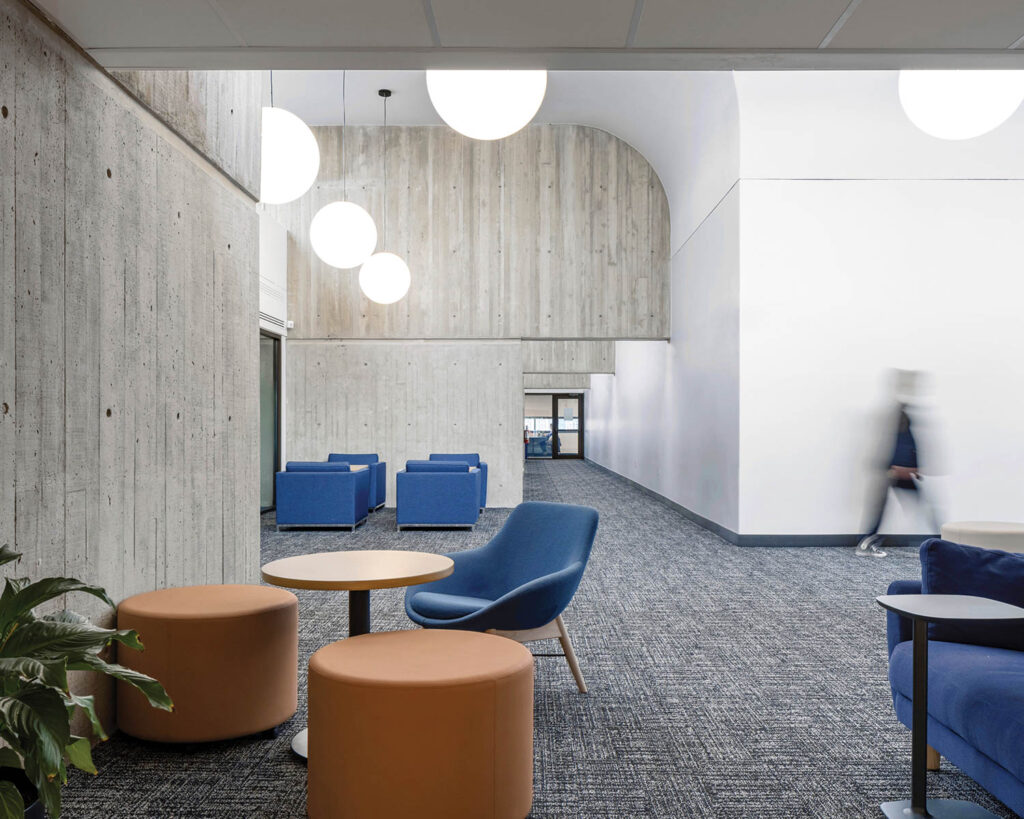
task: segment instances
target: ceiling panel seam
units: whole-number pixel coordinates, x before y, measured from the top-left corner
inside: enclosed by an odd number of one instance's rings
[[[422,4],[425,16],[430,32],[434,47],[442,47],[442,44],[436,19],[431,0],[422,0]]]
[[[637,34],[638,28],[642,14],[645,0],[635,0],[634,8],[632,14],[625,44],[625,48],[630,48],[634,45]]]
[[[820,49],[826,48],[832,41],[855,11],[862,0],[850,0],[849,4],[833,25],[821,42],[818,47]]]
[[[217,0],[207,0],[208,5],[214,13],[220,20],[231,35],[235,38],[239,45],[246,47],[250,45],[241,34],[229,19],[227,14],[221,9]]]

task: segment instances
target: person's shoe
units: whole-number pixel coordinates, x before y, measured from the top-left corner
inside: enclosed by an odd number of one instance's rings
[[[855,555],[861,557],[868,557],[885,558],[887,553],[879,549],[876,545],[883,539],[878,535],[870,535],[862,539],[855,550]]]

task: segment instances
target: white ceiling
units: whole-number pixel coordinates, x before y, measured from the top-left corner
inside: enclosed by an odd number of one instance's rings
[[[513,0],[233,0],[33,0],[103,65],[113,68],[342,68],[509,67],[526,66],[571,69],[886,68],[967,65],[1024,66],[1024,2],[1018,0]]]

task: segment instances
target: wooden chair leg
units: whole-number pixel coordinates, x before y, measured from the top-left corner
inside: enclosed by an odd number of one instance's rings
[[[559,638],[562,648],[580,692],[587,693],[587,688],[576,656],[562,618],[560,614],[555,621],[557,625],[559,633]]]
[[[926,763],[926,769],[930,771],[937,771],[940,769],[941,755],[929,745],[927,746]]]

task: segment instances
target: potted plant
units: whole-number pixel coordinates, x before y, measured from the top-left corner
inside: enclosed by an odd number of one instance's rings
[[[153,707],[172,711],[172,703],[162,685],[152,678],[101,658],[101,652],[115,641],[136,651],[144,648],[135,630],[104,629],[68,610],[36,617],[34,608],[70,592],[86,592],[115,607],[105,590],[68,578],[47,578],[33,583],[26,579],[7,578],[0,597],[0,739],[5,747],[0,747],[0,819],[23,819],[48,816],[57,819],[61,811],[61,786],[66,783],[68,764],[95,775],[90,739],[71,734],[71,718],[80,708],[87,716],[97,737],[106,739],[91,696],[78,696],[68,691],[68,670],[98,671],[139,688]],[[22,556],[5,546],[0,547],[0,567]]]

